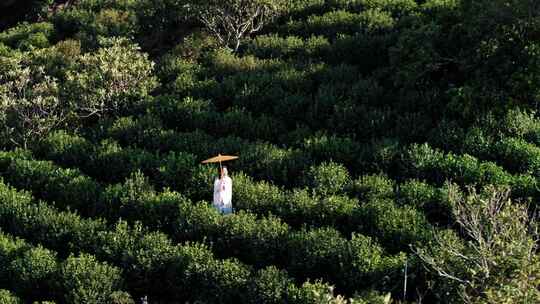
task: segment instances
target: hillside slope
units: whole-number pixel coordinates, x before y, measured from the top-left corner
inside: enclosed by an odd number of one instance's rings
[[[0,301],[79,303],[160,303],[385,303],[534,303],[540,301],[540,274],[536,212],[540,191],[540,3],[534,0],[234,0],[212,1],[182,0],[27,0],[0,3]],[[239,155],[239,160],[228,163],[233,181],[234,214],[222,217],[210,205],[216,168],[199,162],[218,153]],[[250,30],[225,43],[224,35],[232,32],[232,18],[251,18]]]

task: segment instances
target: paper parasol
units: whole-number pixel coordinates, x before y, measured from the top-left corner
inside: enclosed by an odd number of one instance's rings
[[[226,155],[217,154],[219,155],[202,161],[202,163],[219,163],[221,169],[221,162],[237,159],[238,159],[238,156]]]

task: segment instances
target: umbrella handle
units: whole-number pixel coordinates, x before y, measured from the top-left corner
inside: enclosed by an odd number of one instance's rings
[[[220,170],[220,180],[222,177],[222,165],[221,160],[219,160]],[[218,152],[218,156],[221,156],[220,152],[219,154]]]

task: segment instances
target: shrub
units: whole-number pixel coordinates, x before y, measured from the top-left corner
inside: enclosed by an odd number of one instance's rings
[[[467,154],[460,156],[450,153],[445,155],[441,151],[435,150],[426,145],[414,145],[406,152],[404,165],[409,176],[430,180],[440,184],[444,183],[448,179],[452,179],[460,184],[477,184],[482,185],[491,184],[500,185],[510,183],[512,176],[503,170],[502,168],[491,162],[481,162],[476,158]]]
[[[291,250],[288,254],[288,261],[289,265],[287,269],[296,277],[300,277],[304,280],[308,278],[314,279],[323,278],[326,280],[337,282],[336,277],[340,275],[343,270],[340,266],[346,263],[346,252],[347,241],[337,230],[327,227],[306,231],[301,231],[294,234],[291,238],[287,247]]]
[[[14,295],[9,291],[4,289],[0,289],[0,302],[6,304],[19,304],[23,303],[21,299],[20,299]]]
[[[71,205],[85,214],[90,214],[94,209],[96,205],[96,200],[100,186],[90,178],[81,174],[80,171],[73,169],[59,169],[51,162],[20,159],[13,159],[5,173],[6,178],[13,184],[20,188],[31,189],[34,195],[47,200],[54,201],[61,208],[65,209]]]
[[[40,22],[38,23],[23,23],[6,31],[0,33],[0,42],[8,46],[25,51],[31,50],[37,48],[45,48],[49,46],[51,41],[56,33],[53,24],[46,22]]]
[[[32,204],[29,194],[17,192],[3,184],[0,188],[1,201],[0,208],[0,227],[9,232],[24,236],[53,248],[61,250],[62,255],[72,252],[95,252],[98,257],[122,267],[126,274],[126,284],[137,294],[147,294],[153,299],[180,299],[190,301],[218,301],[231,302],[246,294],[246,289],[252,278],[250,268],[234,260],[216,260],[208,248],[199,244],[175,245],[161,233],[157,232],[148,233],[139,223],[131,227],[121,220],[110,231],[102,220],[82,219],[70,212],[59,212],[55,209],[43,204]],[[104,264],[96,265],[95,258],[82,254],[78,257],[72,256],[62,263],[59,273],[63,297],[75,298],[88,297],[86,302],[94,303],[96,298],[110,299],[114,291],[111,286],[118,286],[120,279],[118,269]],[[291,292],[304,293],[304,287],[291,286]],[[80,286],[80,282],[94,284],[89,286]],[[98,289],[99,293],[92,293]]]
[[[384,11],[390,12],[394,17],[401,17],[413,13],[417,9],[418,5],[414,0],[361,0],[357,1],[352,1],[356,4],[365,10],[374,9],[380,9]],[[349,1],[343,1],[346,3]]]
[[[290,288],[288,293],[289,297],[289,303],[296,304],[308,304],[325,303],[325,301],[332,301],[334,294],[332,286],[319,280],[313,282],[309,281],[304,282],[300,288]]]
[[[540,143],[540,122],[536,117],[536,112],[519,109],[512,109],[507,112],[500,125],[494,127],[500,128],[502,132],[506,133],[509,136],[514,136],[519,138],[523,138],[533,143],[538,144]]]
[[[1,286],[8,286],[11,284],[10,271],[10,264],[12,260],[26,250],[26,243],[22,240],[8,237],[2,233],[0,236],[0,282]]]
[[[380,174],[374,174],[372,175],[364,175],[354,180],[348,185],[347,190],[352,196],[356,197],[361,201],[365,200],[369,200],[381,198],[392,198],[394,195],[394,190],[395,184],[393,180],[389,179],[386,175]]]
[[[452,193],[461,191],[455,184],[445,183],[442,188],[437,188],[426,183],[415,179],[410,179],[399,185],[397,193],[397,198],[396,202],[402,205],[409,205],[424,212],[427,218],[432,222],[443,224],[449,224],[453,221],[452,214],[452,206],[449,199]]]
[[[154,180],[155,180],[156,184],[162,187],[169,187],[182,193],[187,192],[191,185],[190,181],[198,168],[196,164],[195,157],[193,154],[182,152],[172,152],[161,157],[160,163]]]
[[[220,75],[225,78],[228,76],[234,76],[239,73],[246,73],[258,71],[267,71],[265,72],[275,71],[286,67],[284,62],[273,59],[259,59],[253,56],[237,56],[233,53],[222,48],[221,50],[217,50],[208,54],[207,58],[205,58],[208,63],[210,69],[208,72],[214,75]]]
[[[178,216],[175,220],[174,225],[174,237],[179,241],[185,241],[189,240],[202,239],[207,236],[211,238],[218,237],[222,232],[219,227],[222,221],[219,212],[209,204],[200,202],[194,205],[187,203],[183,203],[176,205]]]
[[[237,173],[232,176],[234,183],[234,200],[233,204],[237,210],[242,209],[257,214],[265,214],[269,212],[280,215],[281,216],[283,208],[286,208],[281,203],[286,201],[286,195],[279,187],[264,181],[256,182],[250,177],[242,173]]]
[[[322,134],[317,134],[303,139],[301,146],[303,151],[308,154],[311,159],[315,162],[321,162],[331,160],[344,164],[348,168],[352,168],[352,172],[356,172],[359,168],[358,163],[359,163],[357,158],[361,150],[361,146],[357,143],[346,137],[339,137],[334,135],[330,136]]]
[[[248,46],[247,52],[252,54],[258,57],[269,58],[289,58],[297,55],[297,53],[302,51],[303,46],[303,42],[302,38],[295,36],[288,36],[284,38],[280,37],[275,34],[271,35],[267,35],[257,36]]]
[[[44,299],[52,297],[52,285],[57,269],[57,262],[55,253],[41,247],[36,247],[28,250],[12,261],[8,267],[13,289],[17,293],[23,295],[28,299]]]
[[[239,258],[243,261],[258,266],[279,263],[283,264],[285,250],[283,246],[289,231],[288,226],[273,216],[258,219],[255,215],[241,211],[231,216],[223,217],[212,207],[204,202],[194,205],[188,201],[177,201],[179,211],[174,224],[174,236],[177,241],[194,240],[205,240],[213,246],[214,252],[221,256],[234,256]]]
[[[193,170],[189,180],[187,182],[182,188],[185,195],[195,201],[199,200],[203,200],[207,199],[212,196],[213,190],[209,185],[213,185],[213,183],[216,177],[216,171],[214,167],[206,165],[198,164]],[[233,183],[233,187],[237,188]]]
[[[346,168],[342,165],[331,161],[332,162],[325,162],[319,165],[310,167],[305,178],[305,183],[308,187],[313,188],[315,192],[323,196],[340,193],[343,192],[346,187],[350,182],[350,177]]]
[[[381,246],[370,237],[357,233],[353,233],[348,245],[347,251],[349,256],[346,264],[340,275],[340,279],[347,290],[353,290],[355,291],[362,290],[367,287],[372,287],[381,290],[392,290],[399,286],[402,281],[401,270],[404,264],[406,257],[402,252],[394,256],[386,255]]]
[[[355,212],[355,219],[361,227],[360,231],[366,234],[374,237],[386,248],[391,252],[406,251],[410,245],[419,244],[424,244],[430,237],[430,225],[427,221],[424,214],[412,207],[407,206],[403,207],[399,207],[389,200],[375,200],[362,205]]]
[[[116,291],[112,293],[111,294],[108,300],[108,303],[115,304],[135,304],[135,302],[127,292],[117,291]]]
[[[97,304],[107,302],[110,298],[113,292],[123,285],[120,270],[107,264],[101,264],[96,261],[95,257],[86,254],[82,254],[78,256],[70,256],[62,265],[59,272],[61,278],[60,282],[63,288],[65,301],[72,303],[80,303]]]
[[[304,36],[317,35],[323,35],[331,38],[341,33],[350,34],[357,32],[379,32],[390,29],[394,26],[394,20],[389,13],[376,9],[370,9],[357,13],[353,13],[342,10],[331,11],[319,16],[315,15],[309,16],[305,22],[298,21],[287,24],[285,29],[292,33],[298,34]]]
[[[101,142],[99,147],[96,147],[94,154],[92,158],[92,163],[87,167],[89,172],[94,176],[99,177],[101,181],[110,182],[118,182],[128,177],[138,169],[148,175],[155,175],[159,164],[158,156],[144,150],[129,148],[122,148],[115,140],[106,139]]]
[[[95,21],[92,25],[95,29],[96,35],[109,36],[133,36],[135,31],[135,27],[136,17],[134,11],[124,10],[120,10],[112,8],[105,8],[98,12],[95,17]]]
[[[216,229],[216,234],[214,243],[216,252],[234,256],[245,262],[255,266],[278,264],[279,265],[284,265],[284,258],[287,254],[284,245],[289,234],[289,227],[278,218],[271,216],[265,218],[259,219],[253,214],[246,213],[241,211],[232,216],[223,217]]]
[[[153,115],[147,115],[137,119],[135,119],[131,116],[118,118],[107,131],[107,134],[111,137],[117,140],[122,144],[127,145],[131,143],[139,143],[145,139],[153,138],[160,135],[158,131],[163,128],[161,120]]]
[[[175,265],[175,267],[180,267],[178,273],[184,275],[175,281],[181,284],[180,290],[184,289],[188,296],[179,298],[208,302],[221,301],[230,303],[236,299],[240,299],[247,285],[249,272],[248,268],[230,260],[225,260],[221,261],[213,259],[210,251],[206,247],[194,244],[183,247],[182,258],[178,261],[182,261],[183,265]]]
[[[321,228],[308,231],[303,231],[293,234],[289,242],[289,261],[287,269],[301,278],[322,279],[334,282],[344,291],[350,293],[371,286],[390,288],[400,281],[400,275],[398,269],[403,265],[404,255],[392,257],[383,255],[383,249],[368,237],[354,233],[350,241],[344,238],[335,230],[331,228]]]
[[[248,287],[248,291],[244,298],[245,303],[254,303],[275,304],[282,303],[283,299],[287,299],[288,289],[294,286],[293,283],[284,270],[279,270],[274,266],[270,266],[263,269],[258,270],[255,276]]]
[[[522,139],[512,138],[504,138],[492,146],[492,152],[498,163],[499,163],[510,172],[517,173],[523,173],[530,174],[536,177],[540,176],[540,148],[533,144],[529,143]]]
[[[103,210],[100,210],[107,214],[107,218],[126,218],[131,221],[133,217],[138,218],[140,213],[144,207],[145,202],[149,200],[155,193],[154,189],[150,183],[147,177],[143,175],[140,171],[136,171],[122,184],[111,185],[107,187],[103,193]]]
[[[195,16],[188,13],[189,9],[185,4],[186,3],[173,0],[146,0],[142,1],[126,2],[132,6],[132,11],[136,14],[137,20],[137,31],[145,49],[149,49],[160,48],[171,41],[176,42],[178,38],[178,30],[186,28],[188,32],[192,30]]]
[[[33,151],[37,155],[52,161],[60,163],[64,166],[71,167],[86,167],[88,164],[88,155],[94,152],[92,144],[82,137],[77,135],[70,134],[63,130],[60,130],[52,133],[43,140]]]
[[[306,39],[296,36],[291,36],[281,37],[275,34],[257,36],[248,46],[247,52],[258,57],[303,60],[316,61],[326,57],[330,49],[330,44],[327,38],[323,36],[312,36]]]

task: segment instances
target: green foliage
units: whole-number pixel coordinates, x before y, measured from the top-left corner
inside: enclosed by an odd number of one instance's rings
[[[20,299],[14,295],[9,291],[4,289],[0,289],[0,300],[2,303],[9,304],[18,304],[22,303],[21,299]]]
[[[51,162],[41,161],[35,161],[20,159],[14,159],[4,173],[6,177],[10,179],[17,186],[23,188],[31,189],[36,196],[55,201],[59,207],[66,208],[70,205],[81,209],[86,214],[90,213],[94,207],[99,188],[98,184],[87,177],[82,175],[77,169],[65,169],[57,170]]]
[[[369,9],[358,13],[354,13],[342,10],[325,13],[324,15],[313,15],[308,17],[306,21],[302,22],[298,21],[288,23],[284,30],[288,32],[300,35],[306,37],[316,34],[321,34],[327,37],[331,38],[335,37],[339,34],[349,34],[357,32],[378,32],[390,30],[394,25],[394,20],[390,14],[379,9]]]
[[[49,47],[52,44],[55,33],[55,29],[52,23],[45,22],[41,22],[39,23],[23,23],[6,31],[0,33],[0,42],[12,48],[24,51]]]
[[[373,175],[364,175],[352,181],[351,182],[347,189],[353,196],[358,197],[361,201],[366,200],[370,200],[378,198],[390,198],[394,196],[394,182],[387,177],[381,174],[377,174]]]
[[[343,191],[350,182],[349,174],[346,168],[342,165],[332,162],[326,162],[316,166],[312,166],[307,173],[306,180],[306,185],[314,189],[315,192],[324,196],[331,194],[336,194]]]
[[[157,85],[156,80],[152,73],[154,64],[149,60],[147,55],[138,52],[139,48],[125,39],[111,39],[103,41],[103,46],[94,53],[82,55],[75,70],[68,72],[65,87],[65,97],[75,109],[83,115],[88,116],[95,114],[104,115],[108,114],[117,115],[126,111],[131,107],[140,105]]]
[[[44,139],[34,151],[37,155],[56,162],[59,162],[69,167],[84,166],[87,160],[83,156],[93,152],[92,145],[83,137],[67,133],[66,131],[61,130],[52,133]]]
[[[425,182],[414,179],[410,179],[399,185],[397,193],[397,203],[402,204],[409,205],[419,210],[422,210],[430,221],[442,224],[450,223],[453,219],[452,214],[452,205],[450,201],[450,197],[453,193],[461,191],[456,185],[447,183],[441,188],[434,187]]]
[[[30,143],[37,141],[66,120],[66,112],[59,98],[59,84],[57,78],[48,76],[42,67],[29,67],[27,62],[24,62],[22,56],[2,58],[0,62],[0,122],[1,126],[0,137],[3,146],[9,145],[26,146]]]
[[[540,76],[538,1],[375,0],[213,1],[185,0],[146,0],[8,1],[0,3],[0,147],[0,175],[7,184],[0,184],[0,228],[8,234],[0,236],[0,302],[11,302],[11,290],[24,302],[51,300],[60,303],[131,303],[147,295],[149,303],[203,302],[208,303],[322,303],[469,302],[476,303],[537,302],[537,252],[534,235],[523,236],[538,201],[539,156],[538,87]],[[233,181],[233,215],[221,216],[209,202],[216,169],[198,162],[218,153],[240,155],[238,160],[228,163]],[[492,185],[510,187],[514,202],[487,216],[479,211],[491,197],[485,193],[461,200],[463,189]],[[466,231],[497,231],[503,226],[511,229],[491,234],[479,243]],[[468,214],[479,215],[478,227],[464,226]],[[407,264],[408,283],[403,282]]]
[[[392,201],[386,200],[375,200],[361,206],[357,211],[361,220],[362,230],[365,234],[375,236],[379,241],[382,244],[392,252],[406,251],[409,246],[417,243],[422,244],[430,239],[430,226],[424,214],[412,207],[407,206],[403,207],[398,207]]]
[[[9,272],[12,282],[13,290],[17,293],[25,296],[30,299],[36,299],[43,298],[43,296],[52,296],[50,291],[51,287],[52,279],[57,270],[57,262],[55,253],[40,247],[36,247],[22,253],[19,257],[11,261],[10,265],[8,266]]]
[[[254,280],[250,283],[252,287],[248,289],[251,291],[246,295],[246,303],[254,303],[277,304],[287,295],[288,289],[294,286],[288,277],[286,272],[273,266],[268,267],[258,271]]]
[[[74,303],[102,303],[107,301],[114,291],[118,289],[122,283],[120,270],[106,264],[101,264],[96,261],[95,257],[89,255],[81,254],[79,257],[71,256],[65,261],[60,269],[60,274],[63,278],[61,283],[65,291],[64,297],[67,302]]]
[[[275,35],[263,35],[255,37],[251,43],[247,47],[246,52],[254,55],[260,58],[275,58],[316,61],[327,57],[330,50],[330,44],[327,38],[323,36],[312,36],[306,39],[296,36],[288,36],[284,38],[274,34]]]
[[[452,210],[457,222],[468,236],[467,240],[461,240],[453,233],[442,233],[438,236],[434,247],[417,248],[417,253],[426,267],[438,276],[437,281],[442,292],[437,295],[446,298],[440,300],[450,302],[454,300],[478,303],[503,301],[532,302],[539,300],[540,295],[535,287],[538,283],[538,257],[535,253],[537,245],[534,234],[535,219],[529,219],[526,207],[509,201],[508,190],[491,187],[480,193],[472,191],[465,196],[453,196],[454,206]]]

